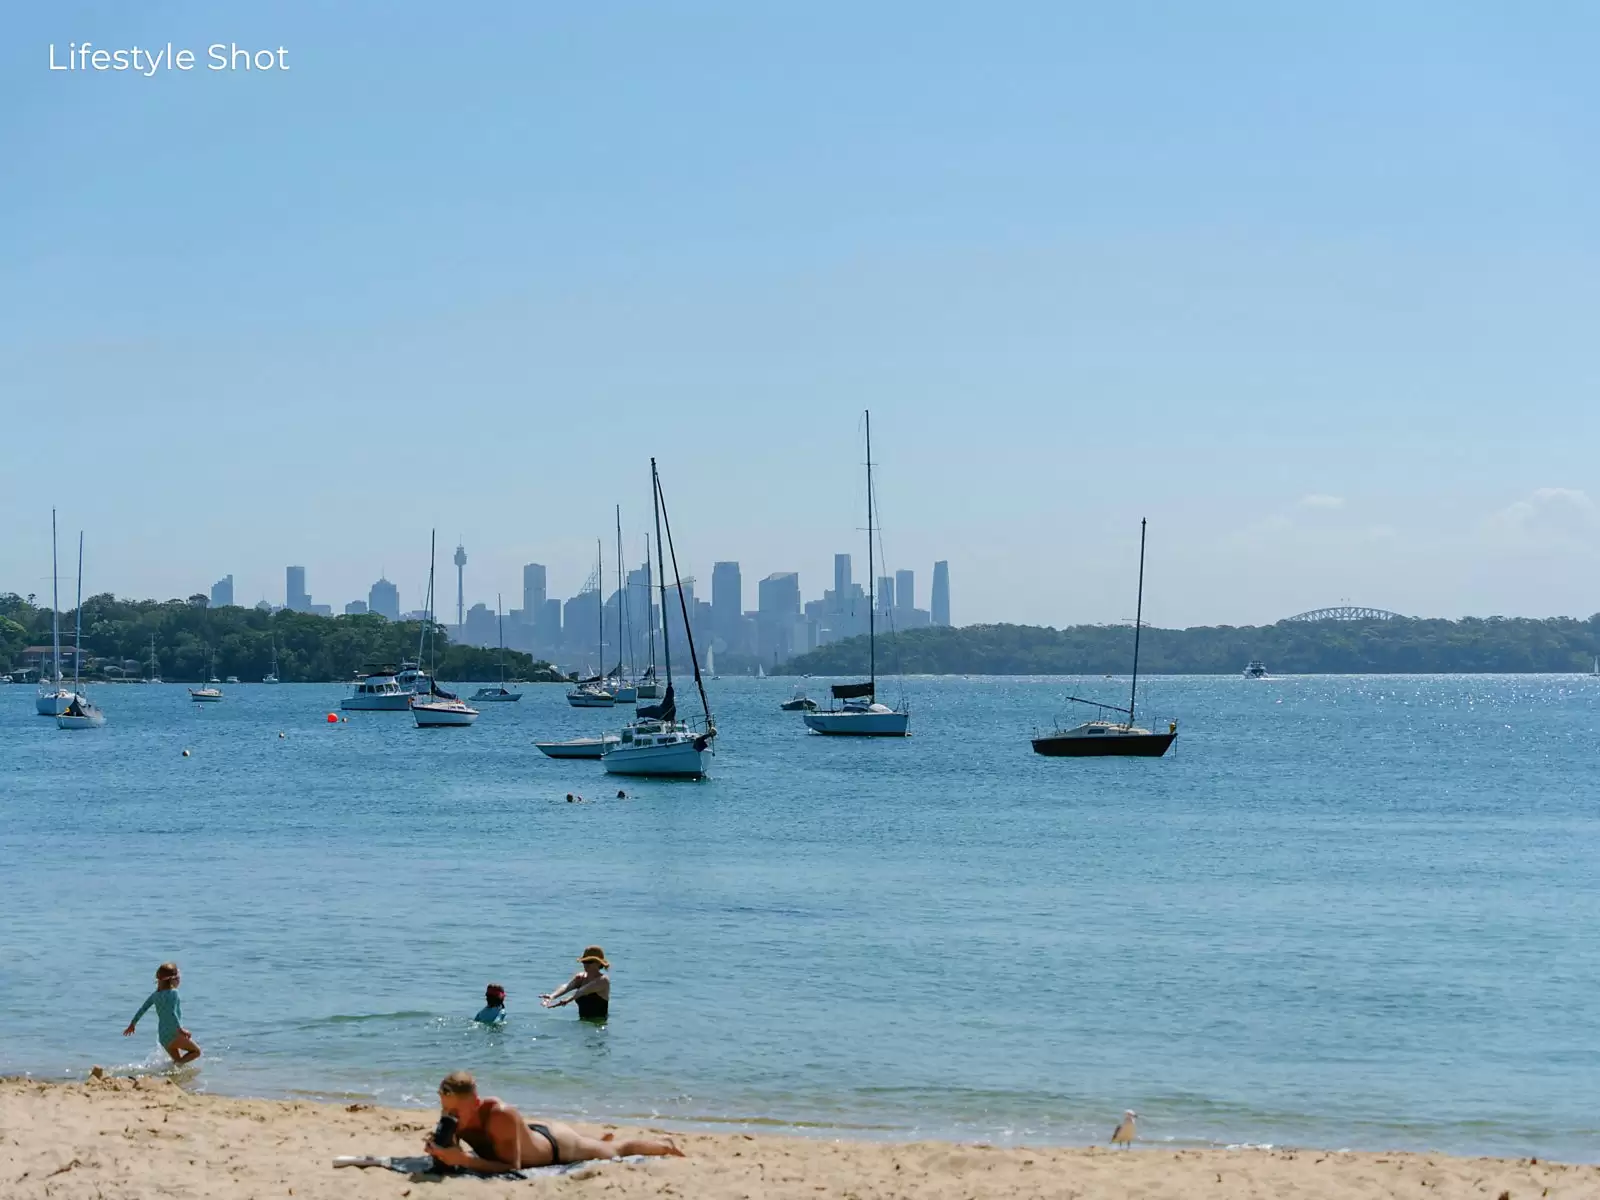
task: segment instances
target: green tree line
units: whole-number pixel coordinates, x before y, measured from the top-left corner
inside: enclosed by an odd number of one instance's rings
[[[1251,659],[1260,659],[1272,673],[1541,673],[1588,672],[1600,650],[1600,616],[1587,619],[1466,618],[1458,621],[1406,618],[1364,621],[1283,622],[1257,627],[1144,628],[1140,643],[1140,671],[1155,674],[1228,674],[1240,672]],[[1063,628],[995,624],[921,629],[878,637],[877,664],[880,673],[931,674],[1126,674],[1131,668],[1134,632],[1131,626],[1078,626]],[[824,646],[780,666],[781,673],[827,676],[865,675],[868,665],[867,638],[857,637]]]
[[[148,676],[152,638],[160,677],[169,681],[190,682],[233,675],[247,681],[260,680],[270,669],[276,642],[279,678],[286,682],[332,682],[348,680],[364,666],[394,665],[416,656],[423,623],[415,621],[391,622],[376,614],[329,616],[231,606],[213,609],[196,600],[128,601],[104,593],[83,601],[83,649],[90,674],[103,678]],[[22,667],[24,647],[51,644],[51,612],[15,594],[0,595],[0,673]],[[500,678],[500,650],[451,644],[443,630],[436,627],[437,677],[454,681],[488,681]],[[537,681],[563,678],[552,666],[525,653],[507,650],[504,655],[507,678]],[[75,612],[61,614],[63,647],[70,646]]]

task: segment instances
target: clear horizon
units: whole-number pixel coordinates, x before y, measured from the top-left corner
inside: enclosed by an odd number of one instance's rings
[[[1517,13],[1479,2],[1292,12],[1259,3],[1127,12],[1028,1],[978,8],[821,3],[795,13],[695,2],[578,12],[531,6],[468,19],[404,0],[328,10],[299,2],[226,16],[193,1],[144,12],[77,3],[18,10],[0,55],[0,99],[27,118],[0,131],[15,185],[0,195],[7,286],[0,298],[0,387],[11,455],[0,481],[0,590],[50,595],[49,509],[60,509],[63,608],[72,590],[75,533],[86,531],[85,594],[183,598],[232,573],[238,603],[284,602],[284,567],[303,564],[313,599],[339,610],[383,574],[418,608],[433,527],[453,616],[452,550],[466,543],[468,603],[520,605],[522,564],[546,563],[553,597],[579,591],[601,539],[614,572],[614,504],[621,503],[628,559],[638,560],[649,521],[648,459],[659,458],[681,566],[707,589],[714,560],[740,561],[748,610],[765,575],[797,570],[806,600],[829,588],[836,551],[866,576],[860,412],[871,407],[886,561],[878,573],[911,568],[926,609],[934,560],[950,561],[952,622],[1066,625],[1132,619],[1140,517],[1151,520],[1144,611],[1151,625],[1259,624],[1345,601],[1422,616],[1587,616],[1600,608],[1600,421],[1591,316],[1600,300],[1600,234],[1593,221],[1600,87],[1587,60],[1600,12],[1574,4]],[[290,71],[125,74],[50,70],[49,47],[106,47],[284,46]]]

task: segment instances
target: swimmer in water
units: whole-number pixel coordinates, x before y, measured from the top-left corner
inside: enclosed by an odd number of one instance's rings
[[[490,1025],[502,1024],[506,1019],[506,993],[504,987],[498,984],[492,983],[487,986],[485,996],[485,1006],[474,1018],[475,1022]]]
[[[588,946],[578,960],[584,969],[556,991],[541,997],[544,1008],[554,1008],[577,1002],[580,1020],[602,1020],[608,1019],[610,980],[603,972],[610,967],[600,946]]]
[[[150,995],[136,1013],[124,1032],[124,1036],[133,1036],[138,1020],[154,1006],[158,1017],[158,1039],[175,1063],[186,1064],[199,1058],[202,1052],[187,1029],[182,1027],[178,988],[181,980],[178,966],[174,962],[160,964],[156,972],[157,990]]]

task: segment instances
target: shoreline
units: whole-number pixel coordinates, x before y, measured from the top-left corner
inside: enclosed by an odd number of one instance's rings
[[[332,1168],[336,1155],[414,1155],[433,1124],[433,1111],[294,1100],[247,1099],[187,1091],[171,1078],[140,1076],[57,1082],[15,1076],[0,1079],[0,1176],[7,1197],[71,1200],[181,1196],[407,1197],[421,1180],[464,1196],[533,1195],[532,1189],[600,1189],[617,1196],[691,1196],[708,1200],[834,1196],[1018,1200],[1070,1197],[1296,1196],[1305,1200],[1355,1200],[1402,1195],[1454,1198],[1568,1200],[1600,1194],[1600,1166],[1408,1152],[1348,1152],[1299,1148],[1233,1149],[992,1146],[944,1141],[890,1142],[789,1134],[708,1133],[658,1126],[577,1122],[585,1131],[649,1132],[673,1137],[688,1157],[590,1169],[557,1179],[522,1182],[414,1177],[378,1169]]]

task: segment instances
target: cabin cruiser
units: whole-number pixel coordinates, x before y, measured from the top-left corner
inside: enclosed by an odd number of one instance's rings
[[[1262,661],[1253,659],[1247,665],[1242,674],[1245,679],[1261,679],[1268,678],[1268,672]]]
[[[405,711],[409,709],[413,693],[404,689],[395,674],[391,672],[378,672],[365,675],[355,682],[351,694],[342,699],[340,707],[347,710],[368,711]]]

